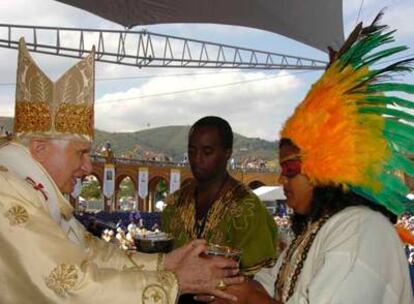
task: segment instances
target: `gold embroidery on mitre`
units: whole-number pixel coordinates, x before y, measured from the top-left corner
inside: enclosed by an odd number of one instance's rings
[[[56,138],[70,136],[74,135],[80,139],[91,141],[93,137],[94,109],[93,111],[94,95],[94,49],[92,49],[91,54],[71,68],[58,80],[54,83],[42,72],[31,57],[26,47],[24,40],[20,38],[19,47],[19,54],[17,76],[15,117],[14,128],[14,135],[18,137],[24,135],[37,135]]]
[[[91,106],[87,107],[83,105],[71,104],[64,104],[59,107],[55,119],[55,128],[58,132],[68,134],[72,133],[85,135],[93,137],[93,107]]]
[[[168,297],[167,292],[162,286],[156,284],[153,284],[146,286],[143,292],[142,299],[142,303],[145,304],[169,304],[169,301]]]
[[[62,297],[66,296],[71,289],[76,285],[78,278],[77,268],[73,265],[61,264],[55,268],[49,275],[45,280],[47,287],[54,291],[57,295]]]
[[[29,215],[26,209],[23,207],[19,205],[15,205],[8,210],[5,215],[8,218],[11,225],[17,225],[22,224],[27,222],[29,218]]]
[[[48,105],[44,103],[38,103],[20,102],[16,103],[15,112],[16,112],[14,126],[15,124],[14,132],[20,133],[27,132],[46,132],[51,129],[52,122],[50,114],[48,109]]]

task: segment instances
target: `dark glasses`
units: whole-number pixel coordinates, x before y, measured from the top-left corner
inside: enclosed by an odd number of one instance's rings
[[[295,158],[283,160],[280,165],[281,167],[281,176],[288,178],[292,178],[301,173],[301,161],[299,158],[295,157]]]

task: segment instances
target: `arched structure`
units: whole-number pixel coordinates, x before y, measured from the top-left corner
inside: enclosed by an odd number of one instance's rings
[[[119,187],[121,182],[125,177],[129,177],[137,190],[138,184],[138,174],[140,166],[148,168],[148,194],[145,199],[139,198],[137,194],[136,198],[139,211],[148,211],[153,210],[155,188],[159,181],[164,180],[169,190],[171,170],[179,170],[180,174],[180,184],[182,185],[189,181],[193,176],[189,167],[185,166],[181,163],[167,162],[146,161],[118,158],[107,158],[100,156],[92,156],[93,172],[90,174],[96,176],[102,189],[103,189],[103,176],[105,163],[112,163],[115,168],[115,196],[119,191]],[[277,173],[269,170],[257,170],[253,171],[241,170],[229,170],[231,175],[245,184],[258,183],[270,186],[277,185],[278,176]],[[116,210],[120,207],[115,203],[115,199],[106,202],[106,206],[110,205],[109,210]]]
[[[166,186],[166,192],[169,193],[169,183],[167,178],[166,177],[158,176],[154,176],[153,178],[149,180],[149,182],[148,189],[149,187],[148,205],[149,211],[154,211],[155,207],[157,190],[157,186],[162,182],[165,182]]]
[[[121,185],[124,180],[125,182],[125,179],[129,179],[133,185],[133,189],[137,189],[137,179],[132,176],[128,175],[124,174],[126,175],[121,175],[115,176],[115,200],[114,205],[115,203],[115,209],[117,210],[121,209],[119,197],[121,190]],[[135,193],[131,195],[135,202],[137,199],[137,194],[135,190]]]

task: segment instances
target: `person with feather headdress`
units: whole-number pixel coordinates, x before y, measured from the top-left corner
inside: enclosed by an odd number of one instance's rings
[[[414,302],[407,261],[403,249],[403,245],[393,225],[397,215],[414,209],[414,202],[407,198],[409,190],[396,172],[414,175],[414,162],[407,157],[414,152],[414,116],[408,112],[414,109],[414,102],[403,98],[401,93],[414,94],[414,85],[390,81],[390,77],[398,73],[411,71],[412,58],[388,64],[382,60],[406,50],[406,46],[383,47],[393,41],[393,31],[388,31],[386,26],[378,25],[381,12],[370,26],[364,27],[359,24],[338,52],[330,51],[331,60],[326,71],[284,125],[279,146],[280,180],[287,198],[287,203],[294,211],[292,226],[295,237],[281,255],[273,268],[261,270],[254,279],[239,286],[229,287],[227,291],[238,295],[239,303],[314,304],[341,303],[352,304],[410,304]],[[398,96],[388,94],[396,91]]]

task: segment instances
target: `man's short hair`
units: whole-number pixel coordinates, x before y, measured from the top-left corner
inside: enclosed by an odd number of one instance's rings
[[[194,123],[190,129],[189,134],[189,138],[192,132],[197,129],[205,127],[209,127],[217,129],[219,134],[222,146],[226,149],[233,149],[233,133],[232,129],[230,125],[227,121],[222,118],[215,116],[207,116],[200,119]]]

